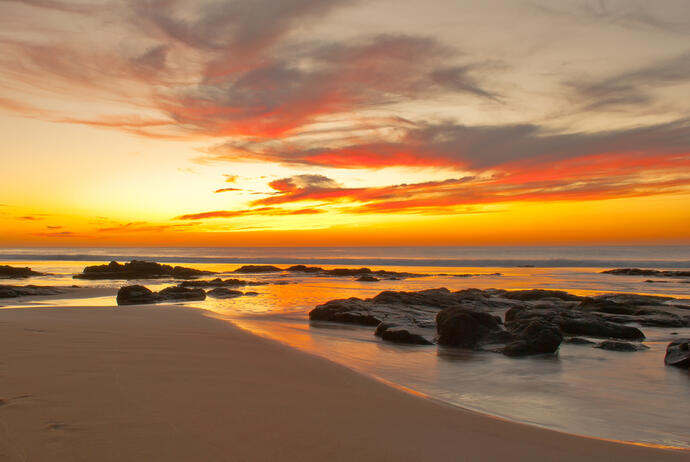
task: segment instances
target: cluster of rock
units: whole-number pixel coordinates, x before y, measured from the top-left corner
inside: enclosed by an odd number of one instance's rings
[[[212,280],[197,280],[185,281],[179,284],[182,287],[205,288],[239,287],[248,286],[267,285],[269,282],[249,281],[231,278],[223,280],[220,278],[216,278]]]
[[[0,265],[0,278],[27,278],[33,276],[39,276],[45,274],[38,272],[34,271],[27,267],[14,267],[6,265]]]
[[[203,301],[208,296],[216,298],[232,298],[242,296],[257,295],[257,292],[243,292],[222,287],[217,286],[207,292],[202,288],[192,288],[179,285],[165,288],[158,292],[154,292],[146,287],[139,285],[122,286],[118,291],[116,299],[118,305],[128,305],[151,304],[172,301]]]
[[[690,339],[686,338],[687,339],[680,339],[670,343],[667,347],[665,359],[665,364],[676,367],[690,369]]]
[[[123,264],[113,261],[106,265],[87,266],[81,274],[74,275],[73,277],[79,279],[99,280],[106,279],[147,279],[168,278],[187,279],[199,277],[205,275],[214,274],[213,272],[178,266],[173,266],[146,261],[132,260],[131,262]]]
[[[0,285],[0,298],[14,298],[24,296],[43,296],[60,294],[63,293],[54,287],[29,285],[23,286]]]
[[[626,275],[631,276],[645,276],[668,277],[677,278],[686,277],[690,277],[690,271],[674,270],[658,270],[634,268],[619,268],[603,271],[602,274]]]
[[[422,274],[381,270],[372,270],[369,268],[345,268],[325,269],[321,267],[299,265],[295,265],[284,269],[271,265],[246,265],[234,270],[235,273],[246,274],[277,273],[284,272],[326,276],[347,277],[357,277],[359,281],[370,282],[376,282],[382,279],[400,279],[426,276]]]
[[[313,309],[309,314],[310,320],[343,322],[376,327],[375,334],[386,340],[402,343],[443,345],[499,352],[509,356],[518,356],[556,352],[563,341],[579,344],[591,344],[598,348],[616,351],[639,351],[647,348],[638,342],[646,338],[641,330],[627,324],[636,323],[644,326],[683,327],[690,325],[690,316],[680,316],[681,307],[670,305],[671,298],[621,294],[611,294],[594,297],[581,297],[561,291],[545,290],[530,290],[468,289],[455,292],[442,288],[411,292],[385,291],[370,299],[350,298],[330,301]],[[580,336],[607,340],[596,343]]]

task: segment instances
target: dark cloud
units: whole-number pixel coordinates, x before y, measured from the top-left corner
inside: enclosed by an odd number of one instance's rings
[[[575,91],[574,98],[589,110],[612,109],[619,107],[633,107],[638,108],[655,102],[655,91],[664,87],[685,84],[690,84],[690,50],[679,55],[645,66],[633,70],[620,73],[599,81],[577,80],[570,80],[565,84]]]
[[[401,127],[397,132],[403,134],[393,141],[382,141],[377,137],[356,144],[327,147],[307,143],[296,147],[294,143],[271,143],[264,146],[257,144],[230,143],[216,148],[214,159],[236,160],[241,157],[253,156],[258,159],[287,163],[346,168],[377,168],[393,166],[443,166],[478,170],[504,167],[508,164],[519,163],[529,164],[537,167],[559,160],[580,157],[611,155],[634,155],[643,154],[651,159],[676,155],[687,156],[690,151],[690,120],[680,120],[674,122],[636,128],[595,132],[567,133],[557,133],[534,124],[482,126],[466,126],[449,122],[437,124],[419,124],[414,127]]]

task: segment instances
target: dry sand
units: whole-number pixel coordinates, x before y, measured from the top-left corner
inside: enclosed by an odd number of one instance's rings
[[[203,312],[179,307],[152,306],[108,308],[36,308],[0,309],[0,460],[13,461],[284,461],[421,461],[689,461],[690,452],[662,450],[584,438],[503,421],[444,405],[399,391],[328,361],[249,334],[225,322],[205,316]]]

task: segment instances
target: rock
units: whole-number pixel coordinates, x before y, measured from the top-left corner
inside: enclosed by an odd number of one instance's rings
[[[149,304],[175,300],[194,301],[204,300],[206,296],[204,289],[191,289],[178,286],[167,287],[159,292],[153,292],[149,289],[140,285],[122,286],[118,291],[116,299],[119,306],[120,305]]]
[[[633,268],[618,268],[616,269],[602,271],[603,274],[625,275],[632,276],[651,276],[674,277],[690,277],[690,271],[678,271],[660,270],[656,270]]]
[[[333,300],[328,302],[313,309],[309,314],[309,320],[331,321],[357,324],[371,326],[377,326],[381,323],[382,319],[376,317],[369,308],[369,305],[364,301],[355,297],[347,299]]]
[[[474,349],[478,348],[486,344],[504,341],[507,333],[502,327],[500,318],[489,313],[476,311],[461,307],[450,307],[440,311],[436,318],[439,344]]]
[[[116,298],[118,305],[149,304],[158,302],[161,298],[157,294],[145,287],[140,285],[133,285],[131,286],[126,286],[119,289]]]
[[[158,292],[158,296],[163,300],[175,300],[198,301],[205,300],[206,294],[204,290],[199,288],[195,289],[187,288],[179,286],[175,286],[171,287],[168,287]]]
[[[240,291],[220,287],[210,290],[206,295],[216,298],[232,298],[241,296],[244,294]]]
[[[304,265],[295,265],[290,267],[285,271],[292,272],[313,273],[320,273],[324,271],[323,268],[319,267],[308,267]]]
[[[640,351],[650,349],[646,346],[641,344],[634,344],[626,342],[614,341],[609,340],[598,343],[592,347],[611,351],[625,352],[629,352]]]
[[[576,337],[568,337],[563,340],[563,343],[573,344],[576,345],[593,345],[596,343],[594,342],[584,338]]]
[[[664,361],[666,365],[684,368],[690,368],[690,339],[679,339],[670,343],[667,347]]]
[[[515,341],[508,344],[502,351],[506,356],[521,356],[537,354],[551,354],[557,351],[563,339],[562,335],[557,327],[549,323],[542,320],[534,320],[528,324],[526,328],[519,333],[519,338]]]
[[[558,299],[564,301],[579,301],[583,298],[563,291],[536,289],[524,290],[506,291],[504,297],[509,299],[525,301],[548,299]]]
[[[263,282],[248,281],[237,279],[227,279],[223,280],[219,278],[216,278],[212,280],[203,280],[185,281],[180,284],[180,286],[185,287],[207,288],[214,287],[239,287],[249,285],[265,285],[269,283]]]
[[[420,334],[412,332],[404,328],[386,323],[380,323],[375,331],[375,335],[379,336],[384,340],[398,343],[420,345],[432,345],[433,343]]]
[[[198,277],[204,275],[213,274],[212,272],[177,266],[174,267],[153,262],[133,260],[131,262],[123,264],[113,261],[106,265],[89,266],[85,268],[81,274],[74,275],[73,277],[79,279],[99,280],[104,279],[123,279],[127,280],[134,279],[176,278],[183,279]]]
[[[582,335],[591,337],[624,339],[633,340],[641,340],[645,338],[644,334],[636,327],[622,325],[606,321],[593,318],[580,318],[578,319],[563,319],[558,322],[558,326],[563,333],[573,335]]]
[[[0,278],[27,278],[33,276],[39,276],[45,274],[39,272],[33,271],[27,267],[19,268],[21,267],[15,267],[4,265],[0,265]]]
[[[372,270],[368,268],[360,268],[356,269],[346,268],[337,268],[333,269],[327,270],[322,271],[326,274],[334,276],[357,276],[365,274],[369,274],[372,273]]]
[[[373,276],[367,275],[363,275],[358,278],[357,277],[357,281],[364,282],[378,282],[381,280]]]
[[[268,273],[283,272],[280,268],[270,265],[245,265],[233,271],[233,272],[238,273]]]
[[[24,296],[44,296],[60,294],[63,292],[51,286],[40,286],[30,285],[22,286],[0,285],[0,298],[14,298]]]
[[[245,296],[256,296],[260,294],[254,291],[249,291],[244,293]]]

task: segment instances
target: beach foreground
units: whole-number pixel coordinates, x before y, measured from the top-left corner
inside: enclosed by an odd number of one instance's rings
[[[408,460],[548,460],[571,461],[594,460],[659,461],[688,460],[689,452],[657,449],[579,437],[505,421],[444,405],[400,391],[330,362],[253,335],[222,321],[206,316],[203,311],[171,306],[91,307],[0,309],[0,459],[12,461],[115,461]]]

